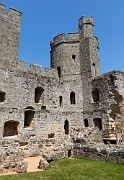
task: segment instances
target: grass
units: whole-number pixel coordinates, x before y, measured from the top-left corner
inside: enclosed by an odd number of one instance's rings
[[[3,176],[0,176],[0,180],[124,180],[124,165],[111,163],[106,162],[102,161],[98,161],[85,159],[81,158],[76,158],[72,159],[59,159],[54,161],[50,163],[50,167],[45,171],[36,172],[32,173],[19,174]]]

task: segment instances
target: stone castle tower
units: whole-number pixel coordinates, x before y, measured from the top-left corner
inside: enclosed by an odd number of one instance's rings
[[[0,34],[1,32],[0,37],[0,64],[5,64],[7,67],[8,65],[17,67],[18,62],[18,58],[19,40],[20,36],[21,20],[21,15],[22,13],[12,8],[11,7],[9,12],[6,12],[5,10],[5,6],[1,4],[0,7]]]
[[[116,141],[115,128],[121,134],[123,130],[123,114],[124,79],[124,73],[119,71],[114,71],[101,75],[100,74],[99,43],[94,34],[94,21],[93,17],[81,17],[79,20],[79,32],[70,33],[65,37],[64,33],[58,35],[50,42],[51,50],[51,68],[46,68],[45,72],[42,71],[41,65],[31,64],[29,70],[26,66],[26,62],[24,61],[18,60],[18,55],[21,21],[21,17],[22,13],[12,8],[7,13],[5,10],[5,5],[0,4],[0,78],[0,140],[1,144],[6,144],[6,147],[11,148],[11,141],[16,143],[21,151],[23,151],[24,155],[32,156],[32,155],[46,152],[47,147],[57,145],[64,154],[73,147],[65,144],[72,141],[78,136],[88,137],[84,140],[87,142],[97,140],[99,140],[98,132],[94,138],[93,133],[96,128],[102,135],[101,140],[105,142],[109,140],[110,142],[115,143]],[[43,143],[46,145],[46,150],[40,149],[40,144]],[[26,151],[24,148],[24,143],[26,146]]]

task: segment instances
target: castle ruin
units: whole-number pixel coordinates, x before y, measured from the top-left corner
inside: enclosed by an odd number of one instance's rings
[[[22,13],[12,8],[7,12],[5,9],[5,5],[0,4],[0,139],[1,157],[0,166],[3,167],[10,167],[12,162],[21,161],[23,157],[43,155],[49,159],[48,155],[52,154],[52,158],[63,157],[67,157],[77,153],[76,148],[79,149],[78,145],[81,143],[85,145],[92,144],[103,144],[104,148],[108,143],[123,146],[124,110],[124,73],[120,71],[114,71],[100,75],[99,45],[98,40],[94,34],[94,21],[93,17],[81,17],[78,22],[79,32],[69,33],[67,38],[64,33],[58,35],[50,42],[51,68],[46,68],[44,73],[40,65],[30,64],[30,68],[27,68],[26,62],[18,59],[18,54]],[[123,155],[121,163],[124,163],[124,150]],[[9,158],[9,164],[6,163]]]

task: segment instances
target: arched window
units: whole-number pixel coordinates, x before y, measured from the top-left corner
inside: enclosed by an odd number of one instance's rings
[[[93,119],[94,125],[94,127],[98,127],[101,132],[102,128],[102,123],[101,118],[95,118]]]
[[[76,104],[75,98],[75,94],[76,93],[72,92],[70,94],[70,104]]]
[[[63,100],[62,96],[59,96],[59,105],[61,108],[63,104]]]
[[[92,91],[92,95],[94,103],[95,102],[99,102],[99,89],[96,89]]]
[[[44,90],[42,87],[38,87],[36,88],[35,89],[35,103],[43,103],[44,102],[44,98],[43,94]]]
[[[65,132],[65,134],[69,134],[69,124],[68,120],[65,120],[64,128]]]
[[[24,124],[25,129],[26,127],[30,127],[33,128],[34,126],[34,116],[35,112],[33,107],[27,107],[25,110]]]
[[[84,125],[85,127],[89,127],[89,124],[87,119],[84,119]]]
[[[92,72],[93,76],[96,76],[96,67],[94,62],[92,65]]]
[[[58,78],[61,78],[61,67],[59,67],[61,66],[57,67],[58,74]]]
[[[13,136],[18,135],[18,128],[19,122],[17,121],[11,120],[4,123],[4,129],[3,136],[5,137],[9,136]]]

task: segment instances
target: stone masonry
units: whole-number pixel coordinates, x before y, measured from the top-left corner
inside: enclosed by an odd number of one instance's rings
[[[30,64],[30,68],[26,68],[26,62],[18,59],[18,54],[22,13],[12,8],[7,12],[5,9],[5,5],[0,4],[0,151],[0,168],[15,168],[20,161],[25,157],[41,155],[49,161],[59,157],[69,157],[74,154],[81,155],[78,151],[76,152],[77,142],[87,145],[95,143],[98,147],[102,142],[104,148],[108,142],[123,147],[124,115],[124,73],[120,71],[114,71],[100,75],[100,70],[99,47],[98,40],[94,34],[94,21],[93,17],[81,17],[79,20],[79,32],[70,33],[65,37],[64,33],[58,35],[50,42],[51,50],[51,68],[46,68],[44,73],[42,70],[42,66],[34,64]]]

